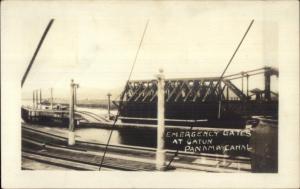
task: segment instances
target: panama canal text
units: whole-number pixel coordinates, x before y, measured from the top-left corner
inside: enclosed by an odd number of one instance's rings
[[[211,131],[207,130],[202,131],[167,131],[165,134],[166,139],[172,145],[180,147],[186,152],[227,152],[246,152],[251,150],[251,148],[247,142],[251,136],[251,130],[213,130]]]

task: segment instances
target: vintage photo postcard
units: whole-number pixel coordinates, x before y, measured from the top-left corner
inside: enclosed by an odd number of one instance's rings
[[[46,1],[1,1],[1,143],[3,188],[154,188],[216,188],[287,188],[299,187],[299,1],[90,1]]]

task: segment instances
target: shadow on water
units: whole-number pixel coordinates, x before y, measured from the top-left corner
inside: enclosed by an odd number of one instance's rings
[[[157,143],[157,134],[156,130],[152,129],[140,129],[129,128],[125,129],[121,129],[117,131],[114,131],[119,133],[120,139],[121,144],[128,145],[140,146],[149,147],[156,147]]]

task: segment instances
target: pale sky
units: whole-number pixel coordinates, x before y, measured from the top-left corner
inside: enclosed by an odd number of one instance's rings
[[[133,72],[132,79],[153,79],[159,68],[163,68],[166,78],[220,76],[222,72],[252,19],[255,21],[226,74],[230,74],[268,66],[278,67],[278,50],[281,36],[287,34],[281,26],[291,24],[287,18],[291,18],[290,6],[283,7],[279,2],[274,3],[260,1],[256,2],[218,1],[211,2],[205,1],[144,1],[140,2],[136,1],[88,1],[84,3],[79,1],[69,2],[60,1],[55,3],[50,1],[45,2],[29,1],[25,5],[17,2],[3,3],[2,12],[3,37],[2,46],[5,55],[3,59],[11,64],[16,64],[18,74],[22,77],[46,26],[51,18],[55,20],[39,52],[22,90],[24,94],[40,88],[47,90],[52,87],[63,94],[68,94],[70,79],[74,78],[80,85],[81,94],[87,93],[108,92],[123,87],[128,77],[147,20],[149,20],[148,28]],[[250,88],[262,86],[262,81],[256,80],[250,84]]]

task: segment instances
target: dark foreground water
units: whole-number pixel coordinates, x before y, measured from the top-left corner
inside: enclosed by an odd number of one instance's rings
[[[247,131],[227,130],[226,131],[220,130],[195,130],[167,129],[165,133],[165,148],[168,149],[199,153],[212,153],[232,155],[237,155],[248,156],[250,148],[249,147],[249,141],[251,133]],[[110,133],[112,132],[112,136],[110,140],[109,144],[116,145],[127,145],[147,147],[151,147],[156,148],[157,142],[157,134],[156,129],[141,128],[139,129],[130,128],[115,130],[111,131],[111,130],[95,128],[81,128],[76,130],[76,136],[84,140],[107,144]]]

